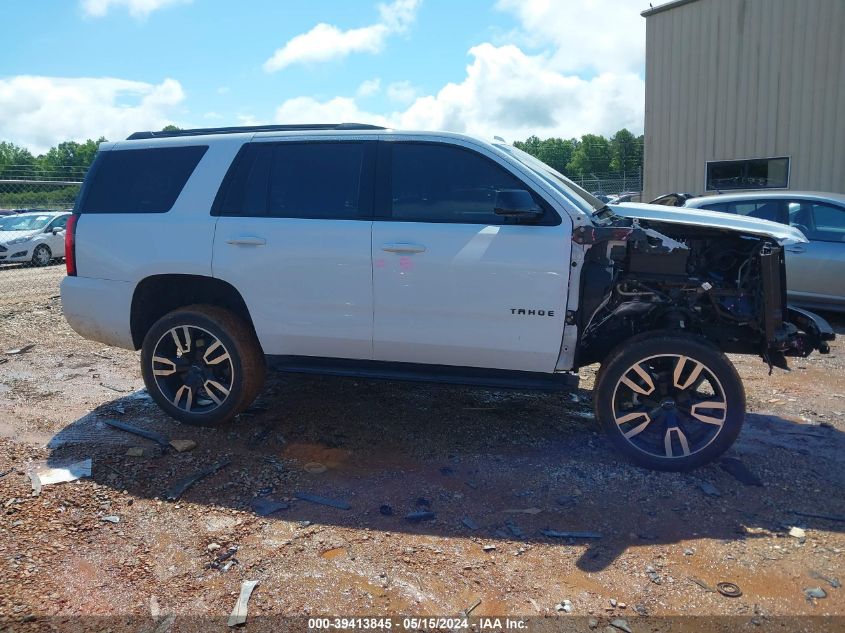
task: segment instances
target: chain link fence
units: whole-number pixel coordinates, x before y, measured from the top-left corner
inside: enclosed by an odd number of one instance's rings
[[[642,193],[642,174],[640,170],[636,172],[616,172],[584,175],[572,178],[574,182],[589,192],[609,196],[617,196],[624,195],[630,202],[640,202]]]
[[[0,175],[0,318],[8,308],[30,306],[44,299],[46,289],[52,295],[57,295],[59,283],[64,275],[64,230],[68,215],[79,192],[83,173],[66,172],[54,173],[33,173],[6,167]]]

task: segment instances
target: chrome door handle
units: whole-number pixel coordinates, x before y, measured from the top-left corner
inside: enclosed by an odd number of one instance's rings
[[[397,253],[421,253],[426,251],[426,247],[418,244],[404,243],[390,243],[383,245],[382,250],[386,252]]]
[[[785,248],[788,252],[799,253],[803,253],[806,251],[805,247],[801,246],[790,246]]]
[[[250,236],[244,236],[227,240],[227,244],[238,245],[246,245],[257,246],[266,244],[266,239],[260,237]]]

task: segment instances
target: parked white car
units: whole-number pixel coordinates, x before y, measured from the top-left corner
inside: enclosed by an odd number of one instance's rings
[[[65,257],[65,229],[70,213],[66,212],[35,212],[0,217],[0,263],[11,263],[30,262],[36,266],[45,266],[55,259]]]
[[[151,397],[172,417],[190,424],[218,424],[234,418],[261,392],[266,366],[288,371],[469,384],[524,389],[572,389],[581,366],[601,362],[595,388],[596,417],[617,448],[642,465],[669,470],[689,469],[712,460],[734,443],[746,413],[742,381],[724,352],[759,354],[771,365],[785,366],[787,357],[827,351],[834,332],[821,317],[785,306],[782,243],[807,240],[795,228],[747,218],[739,228],[725,214],[699,212],[693,221],[680,220],[664,207],[643,206],[640,222],[624,218],[544,163],[511,146],[450,133],[393,131],[366,125],[338,124],[134,133],[127,141],[103,144],[85,180],[67,231],[67,275],[61,286],[63,312],[70,325],[84,337],[141,352],[141,371]]]

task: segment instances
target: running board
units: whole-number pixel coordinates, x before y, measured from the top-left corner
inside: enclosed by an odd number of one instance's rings
[[[574,373],[548,373],[423,364],[296,356],[274,356],[266,356],[269,369],[282,372],[352,377],[401,381],[429,382],[503,389],[551,391],[567,391],[576,389],[578,385],[578,375]]]

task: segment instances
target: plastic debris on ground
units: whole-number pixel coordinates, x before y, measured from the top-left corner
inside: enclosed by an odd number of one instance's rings
[[[352,507],[350,504],[344,501],[320,496],[307,493],[298,492],[293,495],[298,499],[321,505],[324,505],[344,510],[348,510]]]
[[[226,458],[204,469],[186,477],[176,482],[166,493],[166,499],[172,501],[177,500],[184,492],[198,481],[222,469],[231,464],[231,459]]]
[[[33,494],[37,496],[40,494],[42,486],[73,481],[85,477],[91,477],[92,471],[92,460],[89,458],[84,460],[68,463],[64,465],[58,465],[50,466],[44,462],[33,462],[30,466],[27,473],[32,483]]]
[[[253,591],[260,581],[256,580],[249,580],[242,583],[240,594],[233,610],[228,620],[228,626],[233,627],[245,623],[247,618],[248,606],[248,602]]]

